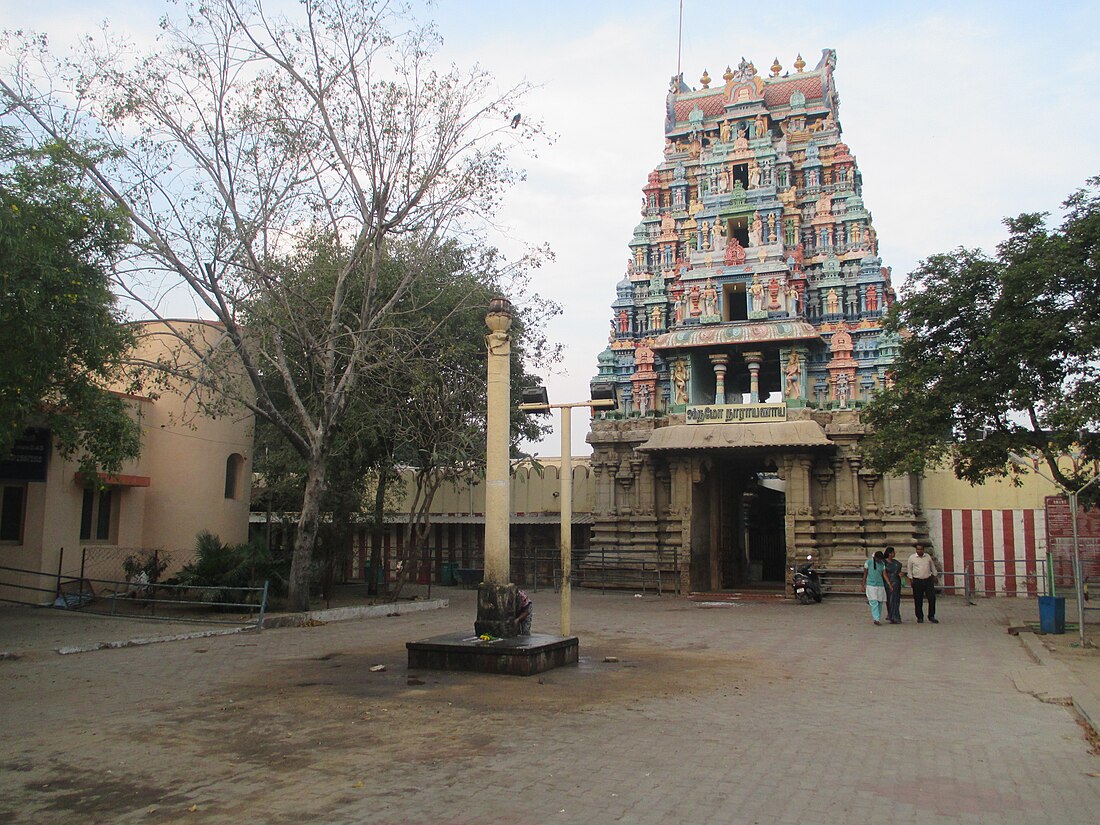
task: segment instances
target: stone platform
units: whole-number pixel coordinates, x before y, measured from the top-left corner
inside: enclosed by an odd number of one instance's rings
[[[409,669],[454,670],[524,676],[529,676],[558,667],[579,662],[579,639],[574,636],[566,637],[544,634],[534,634],[484,642],[470,631],[447,634],[407,643]]]

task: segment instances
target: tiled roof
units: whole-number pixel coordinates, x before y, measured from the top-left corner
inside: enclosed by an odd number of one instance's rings
[[[697,97],[684,100],[678,100],[675,104],[676,119],[678,123],[687,121],[693,109],[698,105],[708,119],[722,115],[727,101],[724,89],[720,89],[715,93],[705,97]]]
[[[807,101],[823,98],[822,83],[821,76],[816,74],[806,77],[796,77],[778,82],[766,83],[764,90],[764,97],[765,103],[768,108],[788,106],[791,95],[797,90],[802,92]]]
[[[763,93],[764,102],[768,109],[786,107],[794,91],[801,91],[808,102],[823,99],[822,80],[821,75],[816,73],[802,77],[798,76],[765,82]],[[697,105],[707,119],[723,116],[728,100],[724,85],[704,96],[681,98],[675,102],[675,115],[677,124],[687,122],[691,113]]]

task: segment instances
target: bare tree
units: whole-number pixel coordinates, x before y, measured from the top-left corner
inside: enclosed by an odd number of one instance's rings
[[[333,436],[375,350],[372,343],[420,272],[409,265],[395,277],[384,277],[386,245],[391,239],[416,235],[425,260],[448,234],[474,232],[518,176],[507,161],[511,143],[528,141],[540,131],[527,116],[519,129],[508,128],[527,84],[501,91],[486,71],[432,68],[437,39],[431,26],[419,26],[392,3],[363,0],[301,0],[293,19],[267,12],[261,0],[202,0],[163,20],[156,48],[143,56],[111,38],[89,43],[76,60],[52,58],[42,38],[11,39],[17,49],[0,80],[7,118],[17,118],[29,133],[66,144],[92,183],[127,212],[136,230],[133,253],[116,272],[118,290],[155,318],[170,315],[172,291],[184,285],[204,316],[216,321],[225,333],[215,348],[191,336],[188,326],[167,323],[184,356],[148,365],[188,380],[204,404],[239,403],[275,424],[306,462],[307,473],[289,585],[292,608],[307,609],[311,561]],[[331,290],[306,302],[283,273],[296,251],[321,235],[342,252]],[[244,312],[257,306],[282,308],[267,322],[244,327]],[[273,383],[290,404],[273,401]],[[291,351],[309,364],[290,362]]]

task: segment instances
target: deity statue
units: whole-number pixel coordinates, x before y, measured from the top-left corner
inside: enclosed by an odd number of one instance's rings
[[[615,340],[617,328],[615,319],[613,317],[610,321],[610,325],[609,342],[613,342]]]
[[[749,290],[750,300],[750,311],[762,311],[764,307],[763,301],[765,288],[762,282],[758,280],[754,280]]]
[[[734,141],[734,148],[737,150],[746,149],[748,148],[747,129],[743,124],[738,129],[737,136]]]
[[[684,320],[685,306],[685,301],[684,296],[681,295],[674,303],[674,312],[675,324],[678,326],[682,324]]]
[[[749,235],[749,246],[759,246],[762,242],[762,229],[763,225],[759,214],[756,214],[751,227]]]
[[[625,310],[620,310],[618,317],[618,329],[619,333],[624,334],[628,333],[630,330],[630,322],[628,314]]]
[[[752,189],[759,187],[760,183],[760,168],[755,162],[750,166],[749,173],[749,188]]]
[[[766,133],[766,123],[762,115],[758,114],[754,122],[755,130],[755,137],[758,138],[764,137]]]
[[[840,406],[843,410],[847,408],[850,392],[849,380],[847,374],[841,373],[836,380],[836,396]]]
[[[744,264],[746,257],[744,248],[736,237],[731,237],[728,242],[726,247],[725,262],[728,265],[735,265]]]
[[[802,393],[801,388],[801,364],[797,352],[792,347],[784,372],[786,377],[785,390],[785,396],[788,398],[800,398]]]
[[[786,296],[787,312],[789,316],[796,316],[799,311],[799,296],[798,291],[793,282],[788,282],[787,287]]]
[[[682,359],[678,359],[673,366],[672,377],[673,381],[675,404],[684,404],[688,403],[687,382],[688,378],[686,365]]]
[[[695,317],[700,316],[702,312],[701,305],[701,292],[698,284],[693,284],[689,293],[689,298],[690,316]]]
[[[704,310],[704,316],[713,318],[718,316],[718,295],[711,279],[708,277],[703,294]]]
[[[648,385],[643,384],[639,389],[639,394],[638,407],[640,415],[645,416],[649,410],[650,392]]]
[[[731,133],[730,122],[727,120],[720,123],[720,141],[725,142],[729,142]]]

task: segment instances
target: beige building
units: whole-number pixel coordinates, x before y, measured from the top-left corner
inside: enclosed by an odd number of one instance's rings
[[[101,476],[99,485],[86,485],[75,462],[63,460],[49,445],[49,432],[31,429],[15,452],[24,460],[6,463],[0,481],[3,488],[2,535],[0,546],[0,599],[10,602],[51,603],[59,576],[122,580],[122,562],[128,554],[143,550],[169,554],[173,570],[193,557],[196,533],[207,529],[229,544],[247,540],[251,471],[253,424],[251,414],[237,408],[215,418],[197,413],[195,402],[178,388],[160,391],[156,398],[125,396],[142,431],[142,455],[125,465],[117,476]],[[162,323],[143,324],[138,356],[154,359],[171,351],[172,343]],[[221,333],[215,325],[179,322],[214,341]]]

